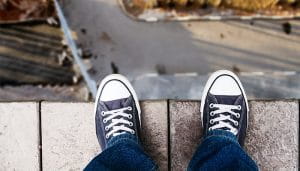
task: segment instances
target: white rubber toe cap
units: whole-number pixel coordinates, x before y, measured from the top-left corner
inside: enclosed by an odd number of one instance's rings
[[[238,81],[235,81],[233,77],[226,75],[222,75],[217,78],[216,79],[211,87],[209,92],[214,95],[231,95],[229,96],[241,95],[242,93],[242,92],[237,82]]]
[[[100,98],[101,101],[111,101],[119,99],[127,98],[131,95],[129,91],[122,82],[121,82],[117,80],[111,80],[104,85]]]

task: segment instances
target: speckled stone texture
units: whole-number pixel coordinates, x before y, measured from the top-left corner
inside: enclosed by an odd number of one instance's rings
[[[38,103],[34,102],[22,102],[18,103],[0,103],[0,171],[18,170],[17,171],[23,170],[38,171],[40,167],[39,158],[39,140]]]
[[[42,110],[42,120],[43,160],[43,170],[82,170],[88,163],[91,159],[101,152],[96,136],[95,130],[94,115],[93,111],[94,105],[93,103],[61,103],[43,102],[41,106]],[[161,170],[167,170],[168,166],[168,114],[167,101],[147,101],[141,103],[142,113],[142,122],[143,126],[142,135],[142,140],[145,150],[156,162],[159,166]]]
[[[141,103],[142,113],[142,140],[145,151],[149,154],[158,165],[160,170],[164,171],[168,170],[168,106],[167,101],[146,101]]]
[[[94,112],[93,114],[94,103],[72,103],[50,102],[42,102],[40,110],[37,102],[22,102],[18,103],[0,103],[0,170],[40,170],[39,151],[39,111],[41,111],[42,141],[42,167],[44,171],[53,170],[82,170],[88,163],[93,158],[101,152],[95,133]],[[163,100],[161,101],[145,101],[141,102],[143,127],[142,132],[142,142],[146,151],[156,162],[162,171],[170,169],[176,171],[180,171],[185,170],[202,137],[202,131],[200,117],[200,101],[182,101],[172,100],[168,102]],[[298,141],[299,135],[299,101],[295,100],[289,101],[250,101],[249,127],[245,144],[245,149],[256,162],[262,171],[285,170],[298,170],[299,165],[298,161],[299,147]]]
[[[298,144],[299,132],[299,106],[298,101],[250,101],[249,127],[246,140],[245,148],[257,163],[259,167],[262,171],[281,170],[298,170],[298,156],[299,148]],[[170,101],[171,133],[171,164],[172,170],[183,170],[187,168],[188,163],[196,149],[197,144],[199,143],[202,131],[201,129],[199,108],[200,102],[194,101]]]
[[[95,129],[95,122],[93,110],[95,104],[91,103],[61,103],[43,102],[41,106],[42,118],[42,147],[43,151],[42,155],[43,163],[43,171],[75,170],[82,170],[94,156],[101,152],[96,136]]]
[[[245,144],[246,144],[246,149],[253,158],[257,163],[259,167],[262,171],[275,170],[298,170],[298,158],[299,146],[298,142],[299,134],[299,105],[298,101],[252,101],[250,104],[251,111],[249,119],[249,127]]]
[[[200,142],[200,138],[202,134],[202,130],[200,120],[200,102],[192,101],[170,101],[170,107],[169,111],[170,119],[170,141],[171,155],[170,153],[171,159],[171,170],[178,171],[186,170],[186,169],[191,158],[197,147]]]

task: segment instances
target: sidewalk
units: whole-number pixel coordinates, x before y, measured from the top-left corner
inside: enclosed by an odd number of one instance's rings
[[[95,133],[93,110],[93,103],[72,103],[50,102],[2,102],[0,108],[0,170],[50,170],[82,170],[91,159],[101,151],[98,144]],[[142,139],[145,149],[156,161],[162,170],[184,170],[202,136],[199,111],[200,105],[200,101],[191,101],[164,100],[160,101],[142,101],[142,109],[143,135]],[[261,170],[299,170],[298,157],[299,147],[298,143],[299,133],[299,100],[291,100],[287,101],[250,101],[250,110],[249,127],[246,142],[246,149],[258,164]]]

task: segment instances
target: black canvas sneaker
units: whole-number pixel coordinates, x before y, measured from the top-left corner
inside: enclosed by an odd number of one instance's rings
[[[107,147],[107,143],[111,138],[122,134],[127,133],[137,136],[139,136],[139,132],[141,124],[140,116],[141,112],[137,96],[130,83],[124,76],[118,74],[110,75],[103,79],[98,89],[95,105],[95,112],[96,132],[98,140],[102,150]]]
[[[239,79],[233,72],[224,70],[220,70],[212,74],[207,82],[202,96],[201,107],[201,112],[202,124],[204,131],[205,136],[209,131],[217,129],[224,130],[228,131],[234,134],[237,138],[240,144],[243,145],[246,133],[247,126],[248,122],[248,115],[249,109],[247,100],[245,92]]]

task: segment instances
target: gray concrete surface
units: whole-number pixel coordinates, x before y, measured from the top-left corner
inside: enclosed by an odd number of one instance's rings
[[[298,170],[299,165],[298,161],[299,147],[298,141],[299,135],[299,101],[251,101],[250,106],[249,128],[246,140],[245,148],[251,157],[255,160],[262,171],[281,170]],[[200,118],[199,102],[195,101],[177,102],[172,101],[170,107],[171,124],[171,135],[171,151],[179,151],[179,153],[171,153],[172,170],[184,170],[187,166],[190,159],[197,145],[200,141],[201,130],[199,126],[201,121]],[[183,123],[187,126],[182,126]]]
[[[117,0],[67,0],[63,2],[64,10],[71,27],[78,33],[79,41],[83,48],[91,51],[94,55],[92,61],[94,78],[98,79],[114,70],[133,78],[148,73],[168,73],[166,74],[194,72],[201,74],[206,74],[214,71],[218,69],[233,69],[245,72],[260,71],[300,71],[300,61],[299,57],[300,51],[299,45],[300,27],[300,20],[274,21],[267,20],[261,21],[232,21],[210,22],[201,21],[185,22],[169,22],[147,23],[134,21],[126,16],[121,10]],[[281,25],[286,22],[290,22],[291,26],[291,34],[284,33]]]
[[[199,116],[200,108],[200,102],[182,101],[170,101],[170,141],[171,155],[170,153],[171,163],[171,170],[178,171],[182,170],[186,170],[188,164],[192,157],[192,156],[196,149],[200,140],[202,133],[202,129],[200,121],[199,123],[200,115]]]
[[[247,136],[245,144],[246,149],[253,158],[257,163],[259,167],[262,171],[273,170],[298,170],[299,166],[298,160],[299,154],[299,105],[298,101],[278,101],[274,102],[270,101],[252,101],[250,104],[251,112],[249,116],[249,127]]]
[[[155,161],[159,167],[159,169],[163,171],[168,170],[168,133],[168,106],[167,101],[146,101],[141,103],[142,115],[142,140],[145,150]]]
[[[43,166],[43,170],[82,170],[88,163],[91,159],[101,152],[96,136],[93,110],[94,104],[92,103],[75,103],[43,102],[41,106],[42,118]],[[146,152],[154,159],[162,170],[166,170],[168,166],[168,142],[167,105],[167,101],[148,101],[141,104],[143,111],[142,116],[143,130],[142,130],[143,140]]]
[[[93,103],[59,103],[43,102],[41,105],[42,118],[41,116],[42,128],[42,146],[43,150],[42,154],[43,166],[43,171],[58,170],[82,170],[94,156],[101,152],[96,136],[93,109]]]
[[[137,77],[130,80],[134,87],[140,100],[176,99],[193,100],[200,100],[201,98],[203,89],[209,76],[209,75],[188,74],[176,75],[160,75],[150,74]],[[258,72],[256,73],[239,73],[239,77],[246,91],[248,99],[254,100],[263,99],[300,99],[300,72],[268,73],[262,73]],[[36,101],[43,100],[47,101],[74,102],[85,102],[90,99],[88,90],[85,83],[82,81],[80,85],[66,86],[67,85],[45,86],[40,85],[38,86],[29,85],[15,86],[6,86],[0,87],[0,101]]]
[[[136,78],[131,81],[140,99],[181,99],[196,100],[200,100],[202,96],[202,92],[206,83],[208,79],[209,75],[185,74],[183,75],[146,75]],[[240,73],[239,77],[246,91],[248,99],[289,99],[300,98],[300,93],[299,89],[300,85],[300,73],[287,72],[285,73]]]
[[[93,111],[93,103],[73,103],[51,102],[42,102],[39,109],[38,103],[34,102],[4,103],[0,104],[0,170],[40,170],[40,166],[43,170],[82,170],[91,159],[101,152],[96,138]],[[161,170],[168,170],[169,166],[173,170],[184,170],[186,167],[202,137],[200,119],[200,101],[184,101],[172,100],[170,101],[143,101],[141,104],[143,113],[142,116],[143,127],[142,134],[142,140],[145,150],[158,164]],[[299,165],[298,161],[299,147],[299,100],[290,100],[288,101],[250,101],[250,107],[249,128],[246,140],[246,144],[245,148],[257,163],[262,171],[281,170],[298,170]],[[42,148],[40,152],[38,147],[40,139],[42,140]],[[39,130],[39,124],[41,124],[41,136]],[[39,112],[42,116],[40,121]],[[40,164],[40,154],[42,159]]]
[[[34,102],[25,102],[15,103],[0,103],[0,166],[0,170],[7,171],[13,170],[18,171],[24,170],[37,171],[40,169],[39,154],[39,122],[38,103]]]
[[[119,73],[123,74],[143,88],[138,92],[141,99],[180,99],[199,100],[198,96],[193,96],[199,93],[176,91],[185,89],[189,78],[177,81],[173,77],[170,82],[164,78],[177,73],[195,73],[206,78],[208,73],[221,69],[227,69],[245,73],[260,72],[267,73],[265,77],[257,79],[250,78],[246,80],[251,90],[257,90],[257,86],[264,88],[272,85],[272,89],[257,92],[253,91],[255,98],[299,98],[299,85],[299,81],[286,79],[281,77],[269,78],[268,73],[291,71],[300,72],[300,47],[300,20],[264,20],[242,21],[233,20],[219,21],[162,22],[150,23],[136,21],[126,16],[120,7],[117,0],[67,0],[62,2],[65,14],[72,29],[78,33],[78,44],[87,52],[93,54],[89,64],[93,67],[90,72],[94,80],[100,80],[106,75],[112,73]],[[163,76],[152,82],[147,82],[148,78],[144,76],[150,73],[155,73]],[[283,31],[283,24],[289,22],[292,31],[288,34]],[[198,90],[197,82],[190,85],[190,90]],[[172,88],[165,90],[165,85],[172,84]],[[156,88],[156,94],[152,93],[152,87]]]

